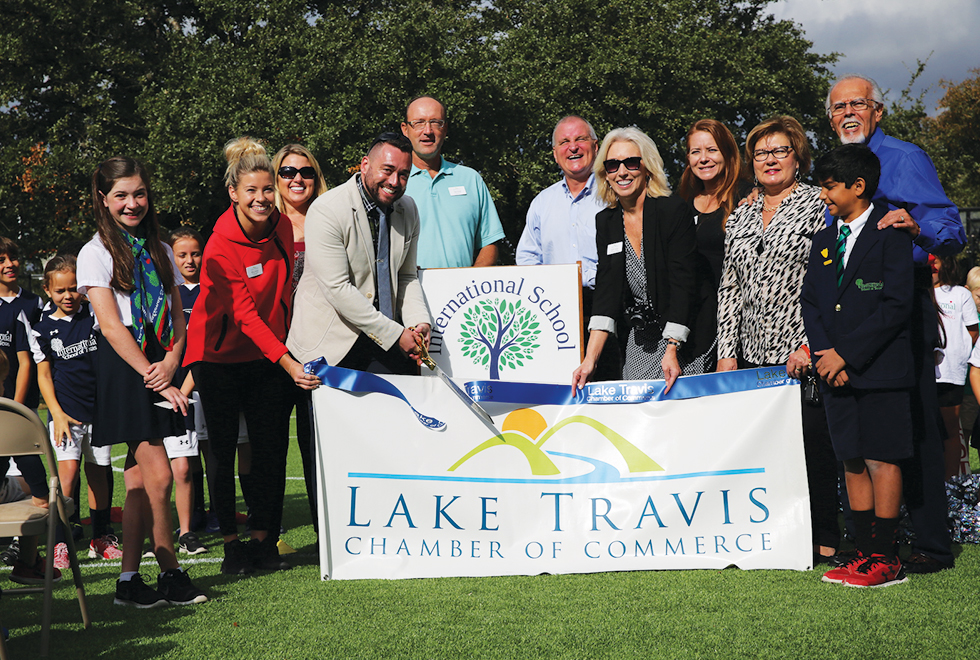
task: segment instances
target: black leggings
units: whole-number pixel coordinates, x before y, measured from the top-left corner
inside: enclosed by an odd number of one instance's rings
[[[277,541],[281,524],[284,496],[288,442],[288,423],[293,401],[292,392],[293,385],[283,368],[266,360],[245,363],[223,364],[202,362],[193,367],[195,381],[202,403],[215,465],[213,503],[223,535],[238,534],[235,519],[235,460],[239,431],[239,412],[243,413],[252,450],[252,459],[250,500],[251,529],[265,532]]]

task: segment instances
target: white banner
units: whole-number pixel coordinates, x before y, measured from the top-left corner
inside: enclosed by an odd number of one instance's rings
[[[744,568],[808,569],[812,561],[808,497],[803,450],[798,386],[777,371],[759,370],[680,378],[665,401],[661,381],[592,384],[571,403],[556,405],[541,402],[569,397],[570,387],[486,382],[466,384],[467,390],[478,397],[502,433],[498,436],[436,378],[377,376],[327,367],[326,385],[313,392],[317,436],[322,577],[338,579],[555,574],[623,570]]]
[[[512,266],[485,268],[429,269],[421,271],[420,280],[433,321],[430,355],[447,374],[457,379],[481,379],[552,383],[565,381],[581,362],[585,351],[581,341],[581,277],[579,264],[547,266]]]

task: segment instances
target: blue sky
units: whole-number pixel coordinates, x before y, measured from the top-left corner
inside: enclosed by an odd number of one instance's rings
[[[895,101],[906,86],[918,60],[929,60],[926,68],[913,90],[916,94],[926,88],[926,110],[932,115],[943,91],[938,84],[942,78],[958,83],[972,76],[970,69],[980,67],[980,0],[777,0],[769,9],[777,18],[791,20],[802,26],[807,38],[813,42],[813,50],[820,53],[838,52],[842,55],[834,69],[837,74],[856,72],[873,77],[886,92],[886,100]]]

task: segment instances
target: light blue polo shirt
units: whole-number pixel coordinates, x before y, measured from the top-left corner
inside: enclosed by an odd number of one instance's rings
[[[414,200],[418,208],[421,225],[416,264],[421,268],[472,267],[475,252],[505,237],[500,220],[487,187],[478,173],[471,168],[442,159],[440,170],[435,178],[413,164],[405,194]]]

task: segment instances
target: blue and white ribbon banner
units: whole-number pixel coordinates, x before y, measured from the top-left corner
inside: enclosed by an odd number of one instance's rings
[[[684,377],[664,396],[662,381],[626,381],[592,384],[573,395],[570,385],[477,381],[458,383],[489,412],[501,433],[496,436],[438,377],[374,376],[313,363],[307,367],[326,384],[313,392],[320,495],[321,575],[336,579],[474,576],[725,567],[807,569],[811,564],[810,520],[802,440],[798,382],[787,379],[784,371],[763,369]],[[442,424],[443,433],[432,433],[432,424]]]

